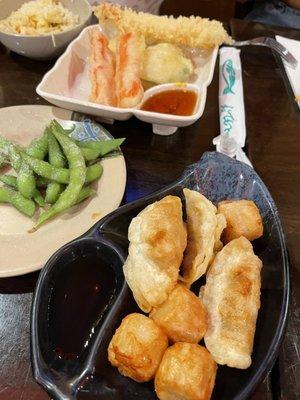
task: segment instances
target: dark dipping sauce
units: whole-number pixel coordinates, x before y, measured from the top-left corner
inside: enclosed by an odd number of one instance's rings
[[[197,101],[197,92],[190,90],[176,89],[172,89],[155,94],[147,99],[142,105],[141,110],[173,115],[184,116],[193,115]]]
[[[81,353],[89,341],[96,325],[103,316],[107,310],[114,297],[116,286],[116,277],[113,268],[108,264],[102,262],[97,258],[95,253],[91,253],[77,258],[66,265],[62,273],[58,276],[52,291],[49,307],[49,330],[51,333],[52,348],[57,357],[64,360],[73,360],[79,357]]]

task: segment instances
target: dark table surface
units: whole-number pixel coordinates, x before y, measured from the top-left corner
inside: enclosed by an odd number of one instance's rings
[[[292,291],[290,318],[286,336],[278,359],[274,367],[252,396],[252,400],[269,400],[282,399],[295,400],[300,398],[300,223],[299,203],[300,173],[300,112],[295,103],[280,61],[276,60],[269,48],[251,48],[242,49],[242,59],[247,125],[247,152],[255,168],[267,185],[277,204],[285,230],[291,261]],[[167,137],[153,136],[150,126],[135,119],[124,122],[118,122],[108,127],[114,136],[127,138],[123,150],[127,165],[128,177],[124,202],[128,202],[159,189],[179,177],[186,166],[197,161],[205,150],[213,150],[212,139],[219,133],[218,112],[218,68],[216,68],[214,79],[208,90],[207,103],[203,117],[192,126],[178,130],[174,135]],[[0,400],[45,400],[50,397],[32,380],[29,350],[29,320],[31,301],[38,273],[19,277],[0,279]],[[0,107],[4,107],[25,104],[47,104],[35,91],[35,87],[53,63],[32,61],[8,52],[0,44]],[[271,29],[265,26],[233,19],[230,24],[234,38],[239,40],[264,35],[273,35],[277,33],[300,40],[300,30],[284,29]]]

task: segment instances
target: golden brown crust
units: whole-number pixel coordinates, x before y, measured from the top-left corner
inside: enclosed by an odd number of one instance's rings
[[[225,223],[223,216],[217,216],[217,209],[206,197],[195,191],[184,189],[183,191],[186,199],[187,221],[188,242],[183,261],[182,268],[183,278],[179,278],[189,286],[205,273],[214,255],[214,250],[221,247],[220,236]]]
[[[108,359],[113,366],[117,367],[120,373],[133,379],[138,382],[143,382],[151,380],[154,376],[164,353],[168,345],[168,341],[167,337],[157,325],[149,318],[141,314],[133,313],[124,318],[120,326],[116,331],[108,347]]]
[[[263,235],[263,224],[261,216],[259,210],[253,201],[249,200],[227,200],[219,203],[218,206],[218,212],[223,214],[225,217],[227,222],[227,226],[223,233],[222,239],[227,243],[232,240],[241,236],[245,237],[251,241],[260,237]]]
[[[231,43],[232,41],[225,30],[221,22],[192,16],[188,18],[182,16],[175,18],[172,16],[158,16],[141,12],[138,13],[129,8],[121,8],[120,6],[104,3],[94,8],[94,13],[98,18],[100,23],[105,26],[112,26],[123,32],[134,32],[145,37],[148,43],[164,42],[198,48],[212,48],[223,43]]]
[[[172,342],[181,342],[198,343],[203,337],[207,329],[207,314],[201,300],[197,296],[184,286],[182,284],[178,284],[170,294],[167,300],[157,308],[153,309],[150,316],[158,326],[160,326]]]
[[[251,363],[251,356],[256,325],[257,316],[260,305],[260,272],[262,265],[261,260],[254,254],[251,243],[243,237],[230,241],[216,256],[206,276],[206,285],[201,291],[201,296],[208,313],[208,329],[204,337],[206,346],[217,363],[243,369],[248,368]]]
[[[129,255],[124,266],[124,273],[127,281],[140,308],[146,312],[150,312],[152,308],[158,306],[166,300],[169,294],[175,286],[178,280],[179,270],[183,257],[183,253],[186,246],[186,230],[182,218],[182,206],[180,198],[175,196],[166,196],[165,198],[148,206],[133,219],[130,224],[128,237],[130,242],[129,247]]]
[[[155,377],[155,388],[157,395],[160,400],[209,400],[214,386],[217,366],[210,354],[205,348],[197,344],[185,343],[177,343],[167,349]]]

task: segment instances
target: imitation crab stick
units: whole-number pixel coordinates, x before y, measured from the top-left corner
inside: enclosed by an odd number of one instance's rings
[[[133,33],[126,33],[120,35],[117,47],[116,60],[116,75],[115,77],[116,85],[117,103],[118,107],[128,108],[136,106],[142,99],[144,92],[140,77],[142,68],[143,55],[145,48],[145,43],[144,38]]]
[[[115,64],[113,55],[108,46],[108,41],[98,28],[92,30],[90,37],[90,75],[92,88],[91,91],[90,100],[104,105],[116,106],[115,77]]]

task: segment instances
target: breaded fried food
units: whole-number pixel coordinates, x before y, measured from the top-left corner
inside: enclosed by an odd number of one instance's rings
[[[218,212],[223,214],[226,218],[227,226],[223,233],[222,237],[225,243],[227,243],[232,240],[241,236],[245,237],[251,241],[260,237],[263,235],[263,224],[261,216],[258,208],[253,201],[249,200],[227,200],[219,203],[218,206]]]
[[[207,349],[197,344],[185,343],[175,343],[175,344],[167,349],[155,377],[155,388],[157,396],[161,400],[210,400],[215,381],[217,366]]]
[[[261,260],[254,254],[252,246],[248,239],[241,237],[230,241],[216,256],[208,271],[206,278],[206,284],[200,292],[208,314],[208,329],[204,337],[206,346],[218,364],[244,369],[248,368],[251,364],[251,356],[258,312],[260,305],[260,292],[261,282],[260,273],[262,266]]]
[[[122,375],[127,376],[138,382],[145,382],[151,380],[154,376],[161,361],[163,355],[168,345],[168,341],[167,337],[159,327],[149,318],[141,314],[135,313],[126,316],[112,338],[108,348],[108,358],[111,364],[116,367]]]
[[[214,255],[214,250],[221,247],[220,239],[220,235],[225,224],[224,217],[217,217],[217,209],[207,198],[198,192],[184,188],[183,190],[186,200],[187,222],[188,242],[182,266],[183,278],[179,278],[189,286],[205,273]]]
[[[144,90],[140,78],[143,66],[143,56],[145,48],[145,42],[144,38],[133,33],[124,33],[119,36],[116,54],[116,90],[118,107],[127,108],[135,107],[143,98]]]
[[[197,48],[204,48],[208,49],[226,43],[232,42],[221,22],[193,16],[188,18],[182,16],[175,18],[172,16],[158,16],[141,12],[137,12],[129,8],[122,8],[118,5],[104,3],[94,8],[94,13],[98,18],[100,23],[104,26],[117,28],[122,33],[134,32],[145,37],[148,44],[154,43],[163,42]]]
[[[192,292],[182,284],[178,284],[170,294],[166,301],[158,307],[152,310],[150,316],[158,326],[160,326],[172,342],[181,342],[198,343],[203,337],[207,329],[207,314],[201,300]]]
[[[97,103],[112,106],[117,106],[115,83],[115,64],[114,57],[108,46],[108,40],[98,28],[93,28],[90,34],[90,73],[91,89],[90,100]]]
[[[186,231],[182,217],[182,204],[180,198],[176,196],[166,196],[161,200],[149,205],[134,218],[132,220],[130,224],[128,234],[129,242],[129,254],[123,268],[126,280],[133,293],[134,298],[141,309],[145,312],[150,312],[153,307],[157,307],[165,301],[172,290],[176,286],[179,274],[179,270],[183,257],[183,253],[186,246]]]

